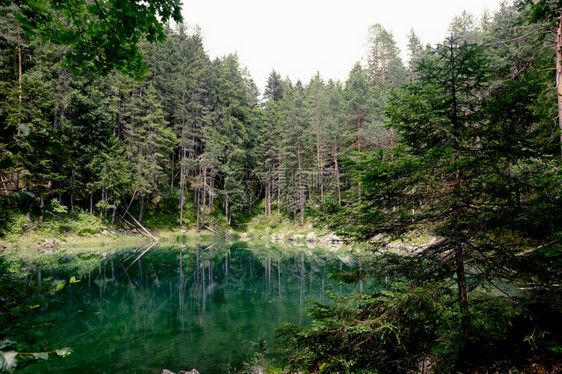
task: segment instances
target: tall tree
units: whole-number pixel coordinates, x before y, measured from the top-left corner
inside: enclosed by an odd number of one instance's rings
[[[408,71],[410,75],[410,82],[413,83],[416,79],[416,66],[421,57],[422,57],[423,49],[421,42],[417,35],[415,33],[413,29],[409,32],[408,39],[407,49],[408,55]]]
[[[556,90],[558,109],[558,121],[560,136],[561,158],[562,156],[562,6],[558,1],[550,0],[541,0],[537,1],[523,0],[519,0],[517,3],[520,10],[523,12],[525,21],[531,23],[537,23],[542,24],[551,30],[551,35],[555,36],[555,48]]]
[[[367,42],[368,47],[367,56],[367,71],[370,79],[373,84],[388,87],[398,87],[405,82],[406,74],[402,61],[399,55],[400,51],[396,45],[393,35],[385,29],[379,24],[371,25],[368,31]]]
[[[137,83],[131,87],[131,91],[126,93],[128,97],[124,109],[123,118],[124,124],[123,141],[127,156],[134,168],[134,181],[133,185],[134,191],[141,197],[141,206],[138,220],[142,222],[144,208],[148,198],[161,196],[162,187],[169,180],[166,174],[168,157],[176,143],[176,138],[171,130],[167,126],[164,115],[156,96],[155,90],[151,84]]]

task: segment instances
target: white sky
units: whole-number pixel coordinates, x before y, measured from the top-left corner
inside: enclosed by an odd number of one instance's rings
[[[434,44],[443,41],[451,20],[465,10],[479,18],[485,8],[492,13],[499,8],[499,0],[285,0],[281,1],[263,0],[183,0],[183,13],[185,22],[191,26],[199,25],[202,30],[204,45],[212,58],[236,52],[242,65],[246,67],[262,93],[269,73],[274,69],[284,77],[288,77],[294,82],[300,79],[305,84],[319,71],[323,79],[337,79],[345,81],[354,64],[364,56],[368,26],[378,23],[393,33],[404,59],[408,33],[413,29],[424,44]]]

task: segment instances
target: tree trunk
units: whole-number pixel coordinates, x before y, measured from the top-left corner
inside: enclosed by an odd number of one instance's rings
[[[230,224],[229,207],[228,197],[226,197],[225,204],[225,215],[228,222]]]
[[[111,222],[113,224],[115,223],[115,219],[117,210],[117,200],[114,200],[113,205],[114,206],[113,208]]]
[[[334,138],[333,154],[334,168],[335,168],[336,182],[338,201],[338,206],[341,206],[341,188],[340,184],[339,167],[337,153],[337,147],[336,138]]]
[[[265,188],[265,214],[270,215],[271,215],[271,164],[267,169],[267,174]]]
[[[183,211],[184,207],[185,189],[185,166],[184,166],[186,151],[185,145],[183,145],[182,148],[181,152],[180,167],[180,199],[179,203],[180,215],[180,226],[183,226]]]
[[[452,122],[455,153],[454,160],[456,167],[455,177],[453,187],[453,196],[454,200],[453,211],[453,229],[454,241],[455,269],[456,273],[459,298],[459,310],[461,314],[461,323],[464,336],[468,336],[468,332],[470,328],[470,321],[468,311],[468,307],[467,288],[464,264],[463,237],[462,230],[460,223],[462,213],[461,209],[462,171],[460,167],[461,153],[461,141],[459,132],[460,127],[462,126],[458,111],[457,94],[455,75],[452,75],[451,84],[453,115]],[[454,49],[452,39],[450,42],[450,59],[454,60]]]
[[[361,117],[358,117],[357,124],[357,149],[360,154],[361,151],[361,138],[360,134],[361,128]],[[361,194],[362,184],[361,177],[361,173],[359,170],[358,181],[358,199],[360,203],[361,201]],[[383,72],[383,82],[384,80],[384,70]]]
[[[170,189],[170,193],[173,193],[174,185],[174,180],[175,178],[174,173],[174,169],[175,153],[173,152],[172,151],[171,169],[171,180]]]
[[[76,175],[75,169],[73,167],[71,177],[71,186],[70,199],[70,203],[71,211],[74,211],[74,195],[75,191],[74,188],[74,183]]]
[[[138,221],[141,222],[142,222],[144,210],[145,202],[145,195],[141,196],[141,205],[139,215]]]
[[[198,186],[195,190],[195,197],[196,217],[196,232],[199,233],[200,229],[200,189]]]
[[[200,226],[204,227],[205,226],[206,210],[206,183],[207,185],[206,176],[206,166],[203,170],[203,178],[202,197],[203,202],[202,217],[202,225]]]
[[[278,177],[277,194],[277,212],[280,213],[280,205],[281,187],[281,178],[280,173]]]
[[[320,187],[321,199],[323,202],[324,198],[324,194],[323,171],[323,162],[320,144],[320,120],[317,114],[316,125],[317,123],[316,130],[316,145],[317,161],[319,172],[319,179]]]
[[[556,30],[556,86],[558,95],[558,125],[560,129],[560,157],[562,157],[562,14],[560,14],[560,18],[558,20],[558,27]],[[558,10],[562,13],[562,8]]]
[[[17,37],[18,41],[18,122],[17,135],[19,135],[21,131],[20,129],[21,121],[21,111],[23,91],[22,84],[22,54],[20,42],[21,42],[21,37],[19,33],[19,26],[18,29],[18,33]]]
[[[305,210],[304,204],[305,200],[304,195],[304,187],[302,183],[302,164],[300,146],[300,132],[301,131],[297,130],[297,158],[298,162],[299,184],[299,199],[300,215],[300,219],[301,225],[304,224],[304,208]]]
[[[209,215],[211,215],[213,213],[214,209],[214,192],[215,176],[212,174],[211,173],[210,180],[210,184],[209,203]]]
[[[44,205],[44,197],[42,194],[40,197],[40,215],[39,220],[42,224],[44,221],[43,213]]]
[[[92,191],[90,194],[90,212],[89,210],[90,215],[93,215],[93,196],[94,192]]]

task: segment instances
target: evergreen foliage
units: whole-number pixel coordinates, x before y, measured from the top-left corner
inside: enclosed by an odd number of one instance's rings
[[[318,73],[307,83],[293,81],[272,70],[262,97],[235,53],[211,60],[205,51],[201,30],[179,23],[173,28],[163,21],[180,20],[177,0],[140,2],[98,1],[0,1],[0,193],[0,235],[13,237],[31,227],[40,227],[58,237],[68,230],[84,234],[97,232],[106,224],[120,224],[129,212],[147,223],[170,227],[193,226],[197,231],[247,223],[257,213],[273,225],[290,220],[304,228],[311,216],[355,240],[368,242],[378,254],[354,273],[340,274],[342,281],[375,280],[370,292],[348,298],[335,297],[333,306],[317,305],[311,310],[315,325],[307,329],[287,325],[280,332],[293,369],[315,372],[391,372],[475,370],[477,366],[494,368],[500,361],[554,356],[560,345],[560,331],[552,327],[559,316],[562,196],[560,142],[554,68],[553,30],[559,26],[560,8],[555,1],[519,1],[517,6],[502,5],[497,13],[479,20],[466,13],[453,20],[444,44],[425,48],[412,29],[408,39],[408,66],[404,66],[392,34],[377,24],[368,29],[365,63],[352,66],[346,82],[326,80]],[[419,234],[436,238],[406,253],[392,254],[387,250],[389,241]],[[529,292],[498,296],[492,291],[498,283],[515,284]]]

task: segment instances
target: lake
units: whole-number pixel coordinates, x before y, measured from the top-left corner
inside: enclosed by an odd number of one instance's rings
[[[42,322],[31,334],[37,342],[49,341],[61,347],[68,346],[74,351],[69,357],[28,366],[21,372],[38,373],[159,373],[165,368],[174,371],[197,369],[203,374],[237,372],[262,342],[270,349],[275,343],[275,329],[287,322],[308,325],[307,309],[309,301],[329,302],[326,291],[348,294],[354,290],[353,286],[342,286],[328,275],[336,269],[348,270],[355,266],[353,258],[345,253],[331,252],[325,249],[246,242],[188,243],[158,244],[152,247],[125,248],[113,251],[65,251],[26,263],[29,273],[28,282],[65,282],[65,287],[54,295],[54,300],[39,314]],[[73,276],[77,282],[69,282]]]

